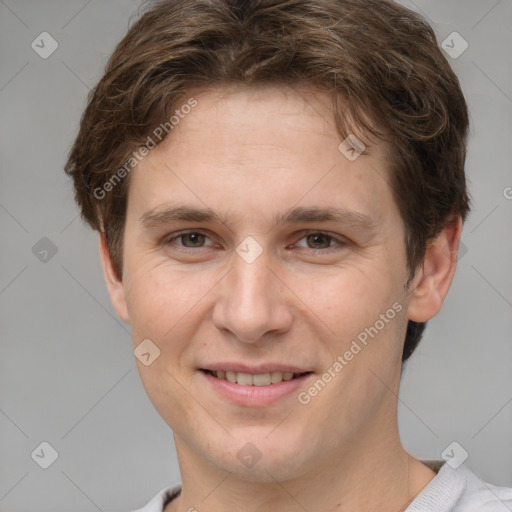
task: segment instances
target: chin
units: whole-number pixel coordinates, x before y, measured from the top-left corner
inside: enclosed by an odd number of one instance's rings
[[[305,474],[307,469],[301,470],[301,468],[308,468],[308,457],[304,450],[306,440],[300,441],[294,439],[283,431],[280,435],[268,434],[271,430],[262,428],[259,432],[251,428],[251,433],[244,436],[242,430],[238,432],[236,436],[225,440],[226,446],[216,444],[216,449],[212,450],[211,440],[206,441],[201,455],[219,470],[231,473],[242,480],[265,483],[273,483],[277,480],[281,481],[293,479]]]

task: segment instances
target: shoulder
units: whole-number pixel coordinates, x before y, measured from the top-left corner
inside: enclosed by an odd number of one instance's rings
[[[162,489],[145,505],[141,508],[131,511],[134,512],[162,512],[165,506],[173,499],[178,496],[181,491],[181,484],[177,484],[170,487],[166,487]]]
[[[506,512],[512,510],[512,487],[497,486],[484,481],[467,468],[463,468],[466,475],[466,489],[453,512]]]
[[[453,469],[448,463],[444,463],[433,480],[429,483],[407,508],[405,512],[510,512],[512,508],[512,488],[493,485],[488,483],[481,479],[467,467],[463,465]]]

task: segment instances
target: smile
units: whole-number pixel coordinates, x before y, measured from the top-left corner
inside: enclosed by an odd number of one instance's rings
[[[295,396],[314,376],[313,372],[298,373],[274,371],[266,373],[251,374],[244,372],[237,372],[230,370],[212,370],[202,369],[197,373],[205,378],[205,383],[216,396],[241,407],[263,407],[272,405],[285,398]]]
[[[250,386],[266,386],[280,383],[298,378],[310,372],[298,373],[276,371],[272,372],[257,374],[251,374],[242,372],[238,372],[221,370],[214,371],[210,370],[202,370],[216,378],[241,385]]]

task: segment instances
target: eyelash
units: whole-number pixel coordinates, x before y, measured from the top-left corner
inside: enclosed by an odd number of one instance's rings
[[[328,238],[329,242],[334,242],[340,247],[332,246],[321,249],[316,249],[304,247],[300,249],[308,249],[317,252],[329,253],[333,251],[339,250],[348,244],[347,240],[339,236],[334,235],[328,232],[315,230],[301,232],[302,235],[299,241],[311,235],[321,235]],[[164,239],[162,245],[166,247],[172,245],[174,240],[181,238],[188,234],[199,234],[205,236],[206,238],[210,238],[205,232],[198,230],[185,230],[187,231],[182,231]],[[177,245],[180,251],[192,253],[198,250],[207,248],[209,246],[198,247],[196,248],[186,247],[182,245]]]

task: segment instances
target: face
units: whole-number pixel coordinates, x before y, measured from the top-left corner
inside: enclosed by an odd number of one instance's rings
[[[134,348],[150,339],[150,364],[137,363],[143,384],[153,404],[174,432],[178,450],[209,462],[217,468],[260,481],[303,475],[347,452],[365,436],[383,436],[394,428],[396,398],[389,388],[397,391],[410,296],[404,286],[408,278],[403,225],[387,180],[386,147],[382,144],[370,146],[357,158],[340,150],[328,98],[322,94],[277,88],[210,90],[194,96],[198,103],[174,128],[170,136],[149,153],[131,173],[125,233],[123,278],[110,293],[119,315],[132,326]]]

